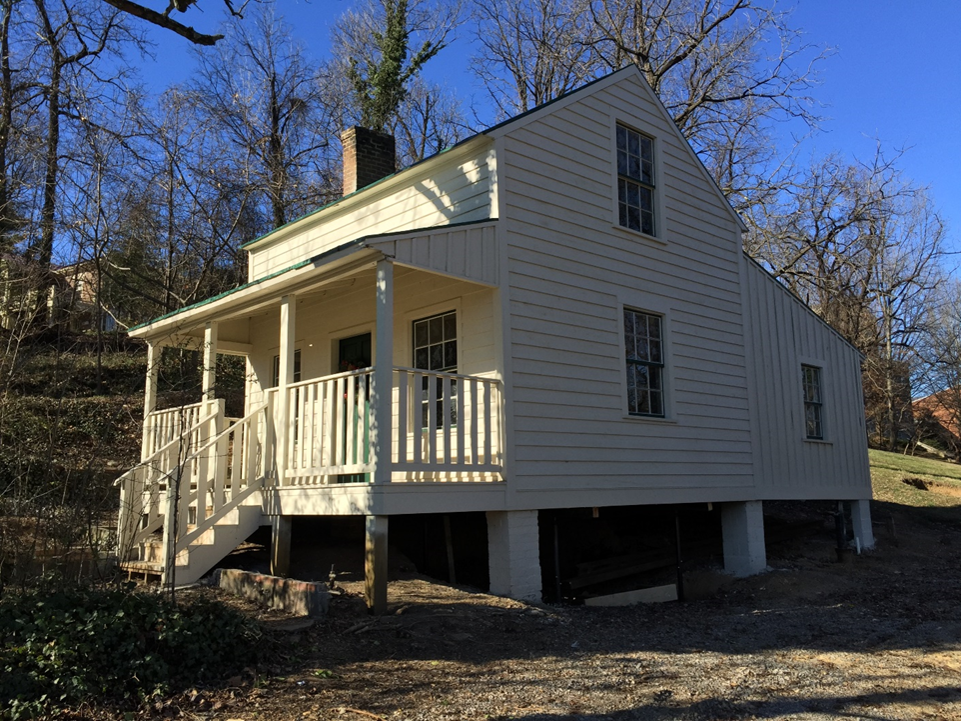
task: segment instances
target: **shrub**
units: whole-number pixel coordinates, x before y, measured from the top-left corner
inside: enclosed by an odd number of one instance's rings
[[[129,703],[233,674],[252,659],[257,628],[238,613],[217,602],[200,598],[177,604],[162,596],[119,590],[72,589],[50,593],[34,592],[0,599],[0,699],[7,699],[8,707],[0,710],[0,714],[15,719],[53,713],[58,709],[95,699],[110,703]]]

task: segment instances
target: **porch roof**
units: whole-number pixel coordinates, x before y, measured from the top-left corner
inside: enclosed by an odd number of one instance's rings
[[[160,339],[186,333],[212,320],[223,320],[251,313],[277,302],[284,295],[314,289],[374,264],[379,258],[387,257],[402,265],[419,268],[490,286],[498,285],[498,267],[494,231],[497,219],[477,221],[360,237],[281,270],[167,314],[130,329],[129,335],[136,338]]]
[[[282,296],[319,286],[374,263],[385,254],[367,245],[361,237],[269,275],[236,287],[220,294],[177,310],[130,329],[128,333],[131,337],[148,339],[172,336],[188,331],[212,320],[218,320],[250,312],[273,303]]]

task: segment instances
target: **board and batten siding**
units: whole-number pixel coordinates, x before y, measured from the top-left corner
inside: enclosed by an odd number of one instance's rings
[[[499,157],[501,226],[507,256],[511,363],[512,452],[509,483],[515,507],[738,500],[755,497],[748,387],[740,287],[740,234],[737,222],[645,88],[632,76],[507,131],[502,139],[503,157]],[[659,217],[657,242],[616,226],[614,203],[616,165],[612,131],[617,120],[653,136],[658,147],[657,190],[664,217]],[[666,335],[668,419],[641,419],[625,415],[626,372],[622,346],[622,315],[624,306],[663,315]]]
[[[861,381],[861,355],[761,267],[746,257],[742,260],[745,280],[745,310],[754,350],[751,376],[756,438],[755,471],[761,498],[817,499],[860,499],[872,497]],[[823,441],[806,439],[801,364],[821,367]]]
[[[276,232],[276,240],[267,237],[249,249],[249,280],[255,280],[364,236],[488,219],[490,211],[490,179],[486,149],[465,157],[454,151],[447,162],[425,164],[421,178],[417,166],[404,171],[409,181],[396,188],[389,179],[382,188],[377,186],[361,192],[357,198],[350,198],[297,221]],[[367,202],[358,202],[369,195]]]

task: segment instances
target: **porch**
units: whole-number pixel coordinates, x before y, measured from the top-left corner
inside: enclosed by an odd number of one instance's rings
[[[292,267],[284,278],[269,278],[131,332],[149,341],[142,461],[121,478],[120,556],[128,568],[143,568],[179,585],[197,580],[260,525],[273,524],[282,557],[284,525],[291,515],[362,515],[378,518],[396,513],[461,508],[483,510],[502,508],[505,444],[503,388],[492,323],[494,296],[489,264],[477,264],[488,276],[460,279],[384,256],[383,243],[398,244],[403,238],[378,239],[379,249],[355,243],[346,252]],[[158,363],[164,346],[196,350],[201,358],[200,402],[158,411]],[[218,398],[217,356],[242,355],[247,368],[243,418],[228,418],[223,398]],[[467,252],[489,253],[490,224],[424,233],[426,243],[439,233],[461,234]],[[429,335],[439,323],[445,326],[439,342]],[[360,350],[345,359],[346,347],[359,344]],[[395,303],[395,263],[401,293]],[[415,336],[423,325],[426,341]]]

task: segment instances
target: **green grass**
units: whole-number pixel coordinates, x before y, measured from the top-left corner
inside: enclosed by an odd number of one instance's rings
[[[917,507],[952,507],[961,506],[961,465],[938,460],[905,456],[899,453],[870,450],[869,454],[875,500]],[[951,491],[923,490],[904,483],[905,478],[917,478],[945,489],[957,489],[958,495],[951,495]]]

